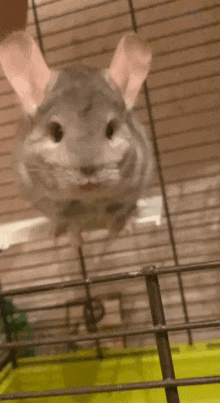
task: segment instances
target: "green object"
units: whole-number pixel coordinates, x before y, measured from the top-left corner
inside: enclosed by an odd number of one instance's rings
[[[19,359],[17,370],[11,370],[10,363],[0,374],[0,394],[24,391],[37,391],[85,386],[91,386],[109,384],[117,384],[131,382],[161,380],[162,378],[157,352],[153,349],[146,348],[144,349],[126,350],[118,351],[108,350],[104,351],[106,358],[100,361],[95,358],[95,352],[87,351],[52,357],[37,357],[30,359]],[[199,343],[194,346],[173,346],[172,353],[177,378],[184,378],[220,375],[220,342],[211,344]],[[72,396],[31,399],[30,403],[108,403],[112,402],[133,403],[166,403],[164,389],[94,394],[81,396]],[[220,395],[220,384],[192,386],[178,388],[181,403],[219,403]],[[85,360],[78,360],[89,356],[95,359]]]
[[[5,299],[4,300],[4,304],[0,305],[5,314],[8,325],[8,327],[11,333],[12,340],[30,340],[31,338],[31,328],[27,320],[25,313],[18,310],[11,300]],[[19,355],[23,357],[32,357],[35,355],[35,351],[34,347],[27,348],[29,349],[19,351]],[[1,328],[1,333],[5,332],[5,330],[4,325],[2,329]],[[5,333],[5,340],[6,340],[6,334]]]

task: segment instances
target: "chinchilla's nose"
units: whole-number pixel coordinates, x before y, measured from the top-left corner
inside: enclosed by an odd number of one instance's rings
[[[85,166],[80,168],[81,173],[82,173],[87,176],[89,176],[95,173],[97,169],[97,167],[93,166]]]

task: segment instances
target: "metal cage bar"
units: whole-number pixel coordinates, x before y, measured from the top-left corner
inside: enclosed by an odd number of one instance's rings
[[[58,283],[54,283],[45,285],[34,286],[13,290],[1,291],[0,296],[15,296],[33,293],[43,292],[55,290],[60,290],[73,287],[84,286],[87,284],[99,284],[107,282],[138,278],[144,277],[148,268],[146,267],[145,269],[134,271],[136,272],[124,272],[115,274],[111,274],[103,276],[88,277],[86,280],[78,280],[62,281]],[[211,262],[207,262],[186,265],[172,266],[161,268],[155,268],[155,274],[162,275],[196,271],[205,270],[211,270],[220,268],[220,261],[215,261]]]
[[[0,345],[0,349],[15,347],[15,348],[27,346],[38,345],[58,344],[59,343],[73,341],[90,341],[98,339],[108,339],[116,337],[130,336],[159,333],[165,330],[170,331],[176,331],[190,329],[208,328],[215,327],[220,327],[220,320],[212,320],[210,321],[201,321],[171,325],[159,324],[155,325],[151,328],[146,328],[133,331],[120,331],[108,333],[108,334],[99,332],[95,335],[75,336],[63,337],[60,339],[55,339],[51,338],[47,339],[31,341],[15,342],[5,343]],[[99,284],[107,282],[123,280],[128,280],[141,277],[144,278],[147,276],[152,274],[152,269],[151,266],[133,273],[123,273],[102,277],[88,278],[86,282],[93,284]],[[56,284],[45,287],[32,287],[32,289],[27,288],[17,293],[14,290],[10,292],[11,291],[2,292],[0,296],[28,294],[38,292],[44,292],[50,289],[62,289],[66,287],[79,287],[86,284],[84,280],[66,282],[60,284]],[[175,273],[176,270],[185,272],[211,269],[220,267],[220,262],[213,262],[200,265],[190,265],[160,269],[154,268],[154,275],[161,275],[169,273]]]
[[[162,194],[165,213],[168,227],[169,237],[173,255],[174,264],[178,265],[179,263],[176,245],[174,234],[173,226],[172,225],[165,185],[163,176],[161,163],[160,158],[159,150],[157,142],[156,133],[154,122],[151,102],[148,87],[146,81],[144,84],[144,91],[149,118],[149,121],[152,135],[153,145],[155,154],[157,170],[159,179],[160,186]],[[189,323],[189,318],[184,289],[182,280],[181,273],[177,273],[177,277],[179,290],[182,304],[182,308],[184,317],[186,323]],[[129,7],[131,16],[131,20],[134,31],[138,33],[138,27],[136,21],[135,12],[133,4],[133,0],[128,0]],[[193,344],[192,334],[190,328],[187,331],[189,345]]]
[[[89,284],[86,271],[85,262],[83,257],[82,248],[79,247],[79,252],[81,267],[82,274],[85,281],[85,287],[88,304],[90,315],[91,323],[87,323],[87,324],[89,327],[89,331],[93,332],[97,332],[97,327],[96,323],[95,318],[93,307],[93,301],[91,295]],[[95,343],[96,344],[97,354],[100,359],[103,358],[103,354],[100,343],[99,339],[97,339]]]
[[[163,377],[163,381],[144,382],[119,385],[108,385],[93,387],[87,387],[77,388],[73,390],[57,390],[28,393],[0,394],[0,400],[7,400],[43,397],[56,396],[79,395],[85,395],[93,393],[117,392],[122,391],[161,388],[165,388],[168,403],[178,403],[179,401],[177,386],[202,385],[220,383],[220,376],[204,377],[200,377],[188,379],[175,379],[172,357],[168,336],[168,332],[182,330],[203,328],[220,327],[220,320],[200,322],[193,322],[174,325],[166,325],[164,315],[160,289],[158,281],[158,276],[166,273],[185,272],[197,270],[211,269],[220,267],[220,262],[214,262],[197,265],[177,266],[161,269],[150,266],[145,268],[137,272],[131,273],[124,273],[106,276],[101,278],[90,279],[72,282],[71,287],[79,287],[87,283],[91,284],[111,281],[124,280],[141,277],[145,280],[147,288],[153,322],[153,327],[132,331],[122,331],[106,333],[98,332],[94,334],[88,334],[81,336],[71,336],[59,338],[35,339],[29,341],[11,342],[7,342],[0,345],[0,350],[13,349],[34,346],[58,344],[64,344],[72,342],[78,342],[92,341],[96,344],[97,341],[119,337],[124,337],[141,335],[146,334],[155,334]],[[27,293],[37,291],[25,289]],[[13,291],[13,296],[17,293]],[[6,293],[1,293],[1,297]]]
[[[220,384],[220,376],[214,376],[212,377],[204,377],[198,378],[184,379],[160,381],[149,382],[131,383],[115,385],[107,385],[92,387],[84,387],[65,390],[54,390],[38,392],[26,392],[20,393],[4,394],[0,395],[0,401],[12,400],[19,399],[17,400],[30,399],[44,397],[74,396],[81,395],[88,395],[98,393],[118,392],[140,390],[146,390],[158,388],[168,388],[190,386],[216,384]],[[168,403],[173,403],[175,402],[170,400]]]
[[[12,339],[10,326],[7,320],[7,313],[4,308],[5,300],[4,302],[4,297],[0,296],[0,311],[4,327],[5,332],[6,340],[8,343],[12,342]],[[11,361],[13,368],[16,368],[17,366],[16,350],[13,348],[12,348],[9,353],[9,361]]]
[[[157,275],[154,272],[154,267],[151,267],[151,273],[149,268],[145,277],[145,279],[149,301],[153,324],[155,326],[165,326],[166,324],[163,306],[159,283]],[[170,379],[175,380],[175,375],[170,345],[167,331],[165,328],[164,331],[159,333],[155,333],[157,346],[163,378],[165,380]],[[168,403],[180,403],[177,386],[170,386],[165,388],[166,397]]]

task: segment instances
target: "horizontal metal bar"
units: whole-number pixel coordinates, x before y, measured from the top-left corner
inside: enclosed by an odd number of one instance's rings
[[[74,63],[75,61],[84,60],[88,58],[110,54],[115,50],[115,48],[111,48],[109,49],[103,50],[82,55],[74,58],[69,59],[64,59],[64,60],[52,63],[51,66],[54,67],[67,63]],[[214,56],[212,57],[206,58],[198,61],[198,60],[193,61],[188,63],[179,64],[172,66],[173,65],[163,68],[154,70],[150,73],[152,76],[156,74],[160,74],[162,72],[180,68],[195,64],[197,64],[211,61],[219,59],[218,58],[218,56]],[[50,51],[51,50],[47,51],[50,52]]]
[[[183,30],[166,35],[162,35],[160,38],[156,37],[149,37],[148,40],[149,42],[158,41],[156,40],[172,36],[175,36],[196,30],[204,29],[216,26],[220,24],[220,21],[217,21],[210,24],[206,24],[195,28],[191,28],[187,30]],[[156,57],[168,54],[187,50],[188,49],[196,48],[200,46],[206,46],[213,43],[217,43],[218,39],[207,42],[189,45],[182,48],[173,49],[172,51],[165,51],[157,53],[153,56]],[[97,34],[89,37],[83,40],[79,40],[76,45],[78,45],[87,43],[97,39],[108,37],[110,34],[113,35],[127,32],[128,28],[119,29],[111,32],[107,34]],[[65,46],[61,45],[53,46],[45,50],[48,52],[55,51],[64,48],[62,47],[73,46],[72,42],[66,42]],[[1,108],[0,110],[10,109],[18,105],[14,104]],[[61,30],[58,32],[66,32],[76,27],[72,27],[65,30]],[[6,95],[13,94],[13,91],[8,91]],[[147,26],[146,22],[145,24],[140,25],[139,27]],[[50,35],[46,34],[43,38]],[[57,35],[56,31],[53,35]],[[2,93],[1,95],[5,95],[6,93]]]
[[[78,8],[74,10],[68,11],[51,16],[48,16],[40,19],[41,24],[43,22],[49,21],[55,18],[58,18],[67,16],[79,13],[79,12],[86,11],[90,9],[93,9],[116,2],[118,0],[106,0],[101,3],[89,5],[85,7]],[[34,23],[30,23],[31,26]],[[39,7],[40,5],[36,6]],[[54,5],[53,6],[54,8]],[[77,20],[77,17],[76,18]]]
[[[169,50],[165,50],[155,53],[155,58],[158,57],[172,55],[176,53],[177,52],[183,52],[189,50],[191,50],[195,48],[204,47],[218,43],[219,43],[219,38],[216,39],[213,39],[205,42],[191,43],[192,44],[188,43],[186,44],[188,45],[177,48],[176,48]],[[220,25],[220,21],[219,20],[217,24],[216,22],[216,26]]]
[[[85,11],[89,9],[96,8],[100,6],[115,2],[116,0],[106,0],[101,3],[88,6],[85,6],[72,11],[72,13],[77,13],[79,11]],[[37,11],[39,10],[37,9],[46,5],[50,5],[53,4],[53,8],[55,6],[55,2],[56,3],[62,2],[62,0],[53,0],[53,3],[50,1],[43,2],[43,5],[41,2],[38,4],[36,4]],[[28,8],[31,9],[31,7]]]
[[[0,401],[13,400],[19,399],[20,400],[25,399],[29,399],[47,397],[71,396],[78,395],[87,395],[97,393],[121,392],[125,391],[138,390],[143,390],[159,388],[171,387],[175,386],[180,387],[186,386],[205,385],[216,384],[220,383],[220,376],[214,376],[210,377],[194,378],[172,380],[168,380],[145,382],[138,382],[122,384],[110,385],[103,385],[92,387],[83,387],[71,389],[47,390],[36,392],[25,392],[6,394],[0,394]]]
[[[151,21],[146,21],[147,25],[151,26],[168,21],[170,21],[170,19],[174,20],[183,17],[185,17],[197,14],[201,12],[204,12],[218,8],[220,5],[218,4],[214,4],[212,5],[203,7],[177,14],[166,17],[158,18]],[[99,22],[111,20],[118,16],[125,16],[129,14],[129,12],[125,11],[120,13],[119,13],[105,17],[96,19],[96,20],[89,21],[83,24],[76,24],[71,28],[74,29],[98,23]],[[45,22],[50,20],[56,18],[64,17],[69,15],[70,16],[75,13],[82,11],[83,10],[78,9],[74,11],[73,10],[60,14],[54,16],[50,16],[43,18],[41,18],[40,23]],[[145,6],[137,8],[136,8],[135,12],[137,13],[142,12],[146,12],[148,8],[152,8],[152,5]],[[65,32],[65,28],[64,30],[55,31],[49,33],[48,32],[46,36],[60,32]],[[96,5],[96,7],[102,6],[102,4],[98,5]],[[91,8],[94,8],[94,6],[91,6]]]
[[[86,22],[72,25],[69,29],[63,29],[55,31],[50,31],[43,37],[47,38],[46,37],[55,35],[59,33],[63,33],[67,31],[74,30],[80,28],[82,28],[97,24],[97,23],[104,22],[108,21],[113,20],[118,17],[129,15],[127,11],[124,11],[119,13],[119,12],[106,17],[101,17],[94,20],[93,19],[91,20],[88,19]],[[66,14],[53,16],[44,18],[45,19],[41,19],[40,23],[44,22],[48,22],[48,21],[56,18],[56,19],[67,16],[67,12]],[[71,10],[69,13],[68,11],[68,15],[70,15],[72,14]],[[77,16],[75,20],[76,22],[77,20]],[[114,0],[112,1],[116,1],[118,0]]]
[[[32,308],[33,307],[19,310],[26,313],[31,312],[35,312],[47,310],[65,309],[69,307],[76,307],[85,305],[86,299],[84,298],[85,299],[73,301],[61,304],[45,306],[40,306]]]
[[[209,57],[207,56],[204,58],[193,60],[187,62],[176,64],[175,64],[160,68],[156,68],[152,71],[152,75],[155,74],[164,72],[169,71],[171,71],[175,69],[186,67],[193,65],[215,60],[219,59],[219,55],[214,55],[216,56],[211,56]],[[219,43],[219,40],[216,40],[216,43]],[[194,47],[198,48],[200,46],[198,45]],[[205,46],[205,43],[202,45]]]
[[[207,130],[211,128],[211,129],[215,128],[219,128],[220,126],[220,122],[213,124],[209,124],[200,126],[192,127],[185,129],[183,129],[167,133],[165,133],[162,135],[158,136],[158,138],[164,137],[163,138],[163,139],[166,138],[189,133],[199,132],[203,130]],[[1,185],[4,186],[4,184]]]
[[[0,122],[0,127],[5,127],[3,126],[18,124],[19,123],[19,119],[12,119],[14,120],[9,120],[5,122],[1,123]]]
[[[184,113],[177,115],[178,114],[174,115],[169,114],[161,118],[157,118],[156,117],[155,122],[159,122],[166,121],[170,120],[183,118],[191,115],[202,114],[205,112],[210,112],[219,110],[219,105],[215,105],[215,106],[204,108],[198,109],[194,109]],[[145,108],[143,107],[139,109],[141,110],[145,110]],[[212,144],[211,141],[210,143]]]
[[[143,10],[147,10],[158,7],[162,6],[167,5],[167,0],[162,0],[164,1],[160,1],[157,3],[153,2],[153,4],[151,4],[147,5],[147,4],[143,7],[139,7],[136,5],[134,5],[134,11],[136,12],[140,10],[142,11]],[[172,3],[175,3],[176,2],[180,0],[172,0]]]
[[[187,32],[197,31],[204,28],[209,27],[215,26],[219,24],[219,21],[212,21],[214,22],[208,24],[204,24],[198,27],[194,27],[187,29],[169,33],[169,34],[164,35],[160,35],[160,39],[164,39],[164,38],[181,34]],[[72,31],[81,27],[85,26],[85,23],[84,25],[80,24],[74,25],[65,29],[61,29],[54,31],[48,32],[44,35],[44,39],[45,38],[49,36],[54,36],[58,34],[63,33],[70,31]],[[125,32],[128,29],[124,29],[113,31],[103,35],[92,36],[91,39],[92,40],[100,38],[103,38],[112,34]],[[135,11],[135,12],[140,11],[138,12],[147,10],[145,9],[153,8],[157,6],[163,5],[168,1],[166,0],[164,1],[166,2],[153,4],[151,5],[145,6],[136,10]],[[125,13],[118,14],[110,17],[113,19],[119,16],[125,16],[129,14],[128,12],[123,12]],[[141,24],[139,24],[139,28],[145,26],[147,26],[149,22],[145,22]],[[159,40],[158,39],[158,37],[149,37],[149,41]],[[94,20],[90,23],[95,24],[100,22],[100,20]],[[90,38],[88,38],[84,41],[84,43],[90,41]],[[181,17],[186,15],[180,15],[176,18]],[[155,21],[160,23],[161,21],[160,19],[159,21]],[[203,13],[207,10],[202,10]],[[197,12],[200,11],[201,13],[201,10],[197,10]],[[151,23],[155,23],[154,21]],[[109,19],[109,17],[106,18]]]
[[[219,164],[219,156],[215,157],[210,157],[212,156],[205,158],[197,159],[193,161],[191,160],[180,163],[176,163],[171,165],[167,165],[163,166],[164,171],[165,170],[172,169],[173,171],[173,168],[177,167],[181,168],[185,166],[193,165],[196,163],[205,163],[210,162],[210,165],[212,162],[214,166],[214,163]],[[210,141],[210,145],[212,144]],[[206,111],[209,112],[209,110]],[[213,208],[213,206],[210,207]],[[216,111],[218,110],[217,108]],[[198,146],[197,149],[199,148]]]
[[[216,261],[214,262],[208,262],[192,264],[187,265],[173,266],[161,268],[155,268],[155,274],[167,274],[180,272],[188,272],[192,271],[203,270],[207,269],[207,270],[211,269],[215,269],[220,268],[220,261]],[[151,268],[148,269],[146,266],[145,273],[149,270],[151,270]]]
[[[152,21],[146,21],[146,23],[148,27],[159,23],[169,21],[172,19],[172,21],[179,18],[184,17],[192,16],[193,15],[197,15],[197,17],[199,13],[204,12],[215,9],[220,7],[220,4],[211,4],[213,5],[197,8],[196,7],[193,11],[192,9],[183,13],[181,13],[173,15],[172,14],[166,17],[159,18]],[[144,12],[149,7],[147,6],[143,6],[145,7],[136,8],[135,12]],[[195,26],[195,32],[197,28]]]
[[[182,34],[209,28],[217,26],[220,24],[220,21],[216,21],[208,24],[205,24],[195,28],[195,27],[184,30],[177,31],[167,34],[159,36],[161,37],[156,36],[152,37],[148,37],[148,42],[152,42],[168,38],[177,36]],[[102,39],[111,36],[109,35],[123,34],[128,31],[129,27],[126,27],[119,29],[103,34],[100,33],[86,38],[81,40],[80,39],[77,41],[77,45],[86,44],[93,41],[98,39]],[[195,47],[201,46],[205,46],[208,44],[214,43],[219,40],[216,40],[207,42],[189,45],[182,48],[173,49],[172,51],[167,51],[156,53],[154,57],[160,56],[166,54],[173,53],[186,50]],[[63,45],[56,45],[45,50],[48,52],[55,51],[63,48]],[[52,34],[52,35],[56,35],[57,33],[64,32],[73,31],[74,27],[69,27],[65,31],[61,30]],[[139,25],[139,28],[147,26],[147,22]],[[65,46],[73,46],[72,42],[66,42]],[[44,37],[50,36],[47,33]],[[119,16],[114,16],[117,17]]]
[[[137,271],[133,272],[127,272],[110,275],[95,277],[88,278],[87,280],[76,280],[66,281],[45,285],[35,286],[13,290],[4,291],[0,293],[0,296],[14,296],[27,294],[32,293],[43,292],[53,290],[62,290],[66,288],[73,287],[85,286],[87,284],[98,284],[107,282],[123,280],[127,280],[131,279],[145,276],[151,268],[146,267],[142,270]],[[208,262],[196,264],[175,266],[159,268],[155,268],[155,274],[160,275],[175,273],[187,272],[201,270],[208,270],[213,269],[220,268],[220,260],[215,262]]]
[[[196,93],[192,93],[192,94],[176,97],[175,97],[162,101],[151,102],[153,107],[160,106],[164,106],[172,104],[178,101],[185,101],[185,100],[198,98],[205,95],[210,95],[219,93],[219,89],[216,87],[217,88],[209,89]],[[16,137],[15,136],[13,136],[9,137],[1,138],[0,141],[1,142],[12,140]],[[141,110],[146,110],[146,107],[140,106],[138,106],[134,109],[138,112]],[[2,111],[11,109],[11,106],[7,106],[3,107],[0,107],[0,111]],[[8,156],[12,154],[9,152],[4,152],[6,153],[1,153],[0,156]],[[14,196],[8,196],[7,199],[12,199],[18,196],[16,195],[12,195]],[[168,136],[172,136],[173,134],[172,132],[168,134]],[[0,184],[0,186],[4,186],[4,182],[3,184]],[[13,107],[17,106],[17,104],[14,104]],[[219,42],[220,40],[219,38],[217,42]],[[188,131],[192,129],[187,129]]]
[[[193,82],[203,80],[220,76],[220,72],[215,72],[213,73],[207,74],[203,74],[198,76],[173,82],[168,82],[164,84],[157,85],[150,87],[149,86],[150,91],[156,91],[162,89],[168,88],[181,85],[182,84],[190,83]]]
[[[69,336],[58,338],[45,338],[33,339],[28,341],[24,341],[5,343],[0,344],[0,350],[15,348],[20,348],[33,346],[48,345],[64,344],[72,342],[84,342],[100,340],[117,338],[126,336],[127,337],[143,335],[148,334],[153,334],[162,333],[165,331],[183,331],[189,329],[198,329],[205,328],[220,327],[220,320],[212,320],[214,321],[195,322],[185,323],[174,325],[161,325],[155,326],[151,328],[146,328],[138,330],[132,331],[131,330],[123,331],[112,332],[108,334],[101,332],[97,332],[96,334],[92,334],[79,336]]]
[[[178,147],[174,149],[172,148],[167,149],[161,152],[162,156],[163,155],[170,153],[174,153],[178,151],[184,151],[188,150],[197,149],[201,147],[210,146],[210,144],[214,145],[218,145],[220,142],[220,137],[219,139],[212,142],[208,141],[204,141],[200,143],[190,144],[192,145]],[[200,193],[200,194],[204,193],[204,190],[199,190],[201,191],[196,191],[195,193]],[[171,166],[173,165],[169,165],[169,167]],[[199,161],[201,161],[200,159]],[[194,194],[194,192],[192,193]]]
[[[159,32],[159,35],[152,37],[149,36],[148,39],[149,42],[152,42],[160,40],[174,37],[185,34],[190,33],[196,31],[198,34],[198,31],[209,28],[217,26],[220,24],[220,21],[216,20],[218,21],[213,21],[210,23],[201,24],[200,26],[191,27],[186,29],[182,29],[177,31],[169,31],[165,34],[161,34],[161,36]],[[148,24],[149,23],[145,22],[138,25],[138,27],[139,29],[147,26]]]
[[[88,44],[93,41],[99,39],[107,38],[111,35],[121,34],[121,35],[128,31],[129,27],[127,25],[126,27],[119,29],[103,34],[99,33],[95,35],[79,40],[74,44],[70,41],[66,42],[65,45],[61,44],[49,47],[45,50],[48,52],[52,52],[68,47],[76,45],[77,46],[83,44]],[[177,52],[188,50],[193,48],[197,48],[201,46],[207,46],[211,44],[218,43],[219,39],[215,39],[208,41],[195,44],[193,43],[183,47],[174,49],[172,50],[159,52],[154,54],[154,57],[162,56],[166,55],[173,54]],[[186,30],[186,32],[194,30],[200,30],[206,28],[218,26],[220,23],[220,21],[217,21],[210,24],[203,25],[195,29],[191,28],[190,30]],[[170,35],[162,35],[160,38],[161,39],[172,36],[178,36],[180,32],[185,34],[185,30],[181,30],[183,31],[174,32]],[[148,37],[148,42],[158,41],[156,40],[160,39],[156,36],[152,37]],[[69,28],[62,32],[66,32],[72,29]],[[147,23],[141,25],[142,27],[147,25]],[[117,17],[119,16],[114,16]]]
[[[195,99],[201,97],[205,95],[211,95],[219,93],[219,88],[215,87],[217,88],[210,89],[206,89],[205,91],[198,92],[194,92],[191,94],[181,96],[176,96],[172,98],[168,99],[164,101],[160,101],[152,102],[152,106],[154,107],[161,106],[166,106],[172,104],[176,102],[183,101],[191,99]],[[171,133],[173,132],[169,133],[169,137],[170,136],[174,135]],[[141,110],[141,107],[138,107],[137,110]],[[189,129],[185,129],[188,130],[189,132]]]
[[[206,74],[205,74],[191,78],[178,81],[155,86],[149,87],[150,91],[156,91],[160,89],[163,89],[168,88],[174,86],[178,86],[179,84],[183,84],[197,81],[205,79],[213,78],[218,77],[220,76],[220,72],[214,72],[216,73]],[[9,125],[18,124],[19,120],[17,118],[16,120],[8,121],[0,124],[0,127],[8,126]],[[13,91],[12,91],[1,92],[0,96],[7,95],[12,95],[13,93]],[[61,65],[60,66],[65,63],[68,62],[68,60],[66,61],[65,61],[57,63],[57,65]],[[73,63],[75,59],[69,59],[69,61]],[[53,64],[49,67],[54,66],[55,66],[55,64]]]
[[[161,85],[157,86],[149,87],[150,91],[153,91],[170,87],[177,85],[201,80],[211,78],[218,77],[220,74],[219,72],[199,76],[183,80],[177,81],[173,83],[168,83]],[[4,122],[0,124],[0,127],[17,124],[19,123],[19,119],[15,119],[17,120],[12,120]],[[78,60],[78,58],[76,59],[71,59],[62,61],[55,64],[52,64],[52,66],[61,65],[67,63],[68,61],[73,63],[76,60]],[[7,95],[11,95],[14,93],[11,91],[6,91],[8,92],[1,93],[0,96]],[[103,53],[103,52],[95,53],[93,56],[96,56]],[[104,52],[107,53],[111,53],[111,50]],[[89,57],[93,55],[91,54],[86,57]],[[79,57],[84,60],[84,55],[83,57]],[[167,71],[169,71],[169,67],[168,66]],[[154,73],[157,74],[157,72]]]

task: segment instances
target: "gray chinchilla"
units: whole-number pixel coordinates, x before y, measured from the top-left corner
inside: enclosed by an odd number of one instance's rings
[[[100,70],[83,66],[54,71],[49,69],[33,39],[26,32],[18,32],[9,36],[1,46],[1,62],[4,73],[19,97],[23,108],[24,116],[18,128],[14,167],[23,197],[34,207],[50,218],[56,235],[69,230],[77,247],[81,244],[81,231],[88,228],[103,227],[108,228],[110,236],[116,236],[123,228],[127,220],[135,210],[137,200],[146,195],[153,173],[153,155],[152,148],[144,128],[137,120],[132,109],[137,95],[149,71],[151,60],[151,52],[146,44],[134,34],[125,35],[120,42],[114,55],[109,69]]]

